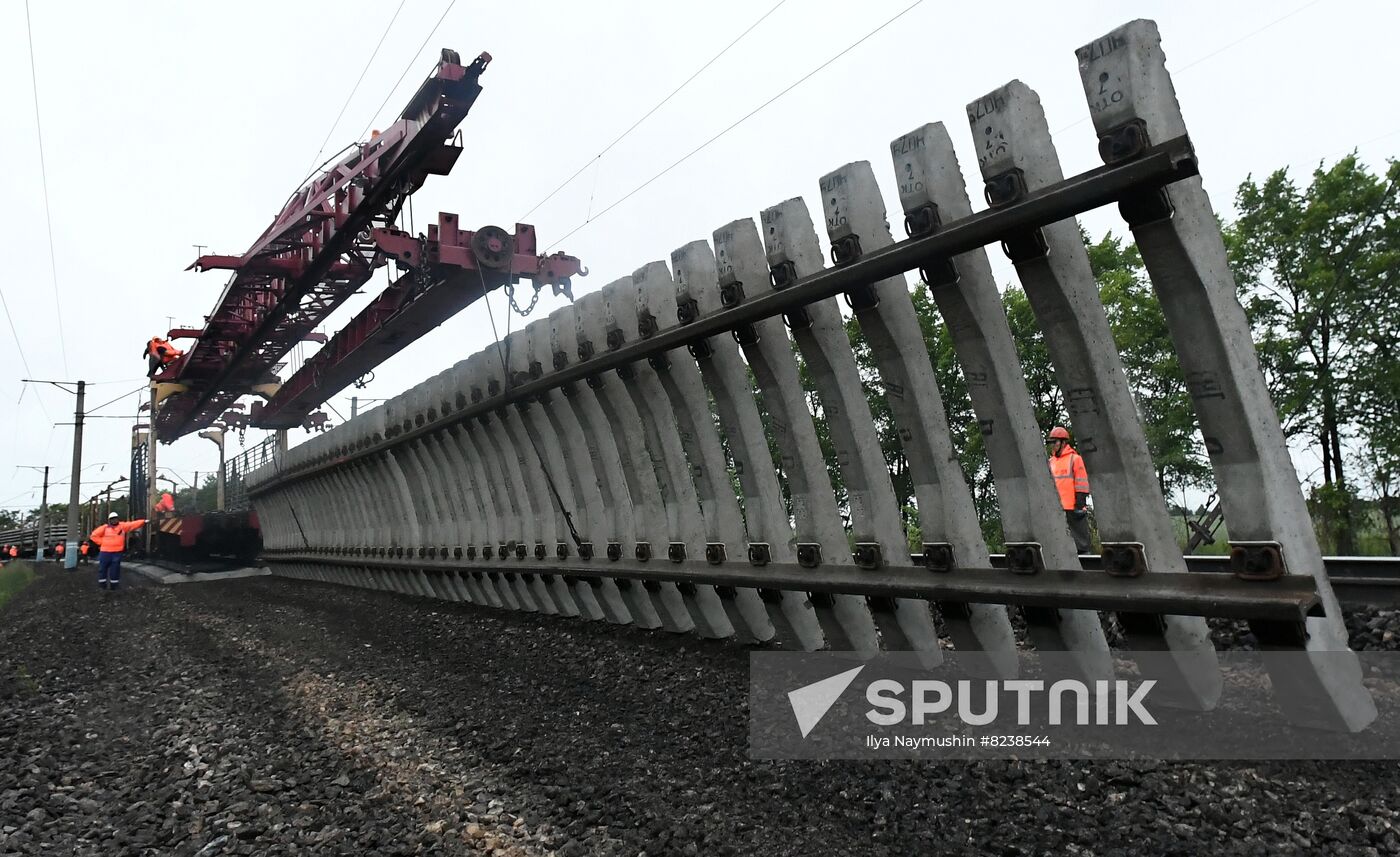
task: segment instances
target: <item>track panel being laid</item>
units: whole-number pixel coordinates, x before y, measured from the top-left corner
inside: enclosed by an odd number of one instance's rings
[[[1139,20],[1077,51],[1105,168],[1065,180],[1035,92],[1017,80],[970,103],[966,113],[990,210],[974,214],[946,126],[935,121],[896,138],[889,148],[908,240],[892,238],[874,167],[861,160],[815,181],[833,259],[825,264],[809,206],[796,197],[734,222],[588,294],[361,417],[295,448],[246,478],[266,531],[266,560],[278,573],[490,606],[813,650],[913,650],[930,666],[942,659],[938,627],[990,677],[1016,674],[1013,610],[1025,620],[1030,645],[1070,653],[1083,678],[1115,677],[1100,611],[1114,614],[1131,649],[1173,651],[1172,667],[1155,675],[1175,705],[1207,711],[1218,699],[1221,678],[1203,616],[1247,618],[1265,648],[1317,652],[1346,649],[1339,612],[1230,278],[1217,223],[1202,189],[1154,25]],[[1221,492],[1234,547],[1234,575],[1191,575],[1175,542],[1144,434],[1074,216],[1116,201],[1138,242],[1180,356]],[[1066,523],[985,245],[1011,257],[1050,353],[1096,498],[1103,557],[1079,557]],[[1006,542],[1006,567],[993,568],[964,476],[905,273],[918,270],[949,333],[985,446]],[[1289,719],[1312,727],[1357,731],[1376,717],[1355,661],[1324,671],[1319,656],[1310,668],[1272,677]],[[886,404],[913,487],[923,545],[916,564],[866,387]],[[863,379],[838,295],[843,295],[876,371]]]

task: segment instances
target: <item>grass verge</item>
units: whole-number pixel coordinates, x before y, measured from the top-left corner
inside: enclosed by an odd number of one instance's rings
[[[0,569],[0,609],[2,609],[11,598],[34,580],[35,576],[30,563],[17,561],[11,561]]]

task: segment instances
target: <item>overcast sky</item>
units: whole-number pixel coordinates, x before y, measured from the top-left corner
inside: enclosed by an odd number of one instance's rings
[[[17,336],[0,320],[0,508],[37,506],[40,476],[23,465],[53,465],[51,499],[66,500],[72,428],[72,397],[48,386],[22,390],[21,377],[88,380],[90,407],[118,398],[98,415],[133,415],[144,380],[143,342],[174,325],[201,326],[227,276],[184,272],[200,244],[230,255],[246,250],[304,176],[398,4],[391,1],[225,3],[29,1],[56,269],[52,271],[23,0],[0,5],[0,154],[0,234],[6,265],[0,281]],[[560,244],[593,272],[575,291],[593,290],[736,218],[815,189],[818,176],[851,161],[871,160],[894,207],[887,142],[929,121],[944,120],[958,143],[965,174],[973,162],[963,104],[1017,77],[1040,93],[1067,175],[1099,165],[1072,51],[1133,17],[1155,18],[1212,201],[1227,218],[1240,181],[1288,164],[1299,177],[1355,148],[1375,168],[1400,147],[1400,116],[1395,109],[1397,4],[1354,0],[1103,2],[950,3],[926,0],[681,165]],[[440,47],[494,56],[475,107],[461,125],[466,151],[449,177],[433,177],[413,198],[418,229],[439,211],[459,213],[464,227],[511,225],[773,6],[776,0],[693,3],[406,1],[321,157],[390,122],[434,65]],[[554,242],[907,7],[912,0],[787,0],[730,51],[530,217],[545,246]],[[484,308],[477,304],[383,365],[361,397],[390,397],[484,346],[492,339]],[[87,425],[83,498],[128,471],[131,419],[94,419]],[[160,449],[160,464],[182,482],[214,468],[217,452],[209,442],[191,437]],[[1100,211],[1083,219],[1092,234],[1124,230],[1115,213]],[[353,298],[332,321],[332,332],[365,303],[369,295]],[[331,403],[348,417],[348,389]],[[449,8],[421,55],[414,53]],[[537,314],[557,305],[546,295]],[[997,259],[1003,281],[1013,272]]]

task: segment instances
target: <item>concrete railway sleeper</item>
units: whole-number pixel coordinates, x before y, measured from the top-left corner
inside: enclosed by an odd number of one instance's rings
[[[874,165],[863,161],[837,168],[816,182],[832,259],[826,264],[807,202],[794,198],[721,228],[533,323],[372,411],[290,450],[246,478],[265,530],[265,559],[277,574],[471,603],[806,649],[913,650],[931,667],[942,659],[937,626],[988,675],[1011,676],[1018,664],[1010,610],[1020,610],[1034,647],[1069,652],[1085,678],[1112,678],[1113,665],[1099,610],[1114,613],[1130,649],[1172,651],[1174,667],[1155,675],[1178,707],[1209,711],[1220,694],[1220,674],[1204,617],[1247,619],[1265,648],[1300,652],[1303,667],[1272,676],[1281,708],[1292,722],[1329,730],[1359,731],[1376,716],[1356,663],[1307,655],[1347,649],[1342,619],[1262,376],[1153,23],[1135,20],[1076,52],[1105,166],[1065,180],[1036,93],[1016,80],[967,106],[987,209],[974,214],[947,126],[931,122],[895,139],[890,147],[907,240],[892,237]],[[1137,240],[1184,368],[1232,535],[1231,574],[1190,574],[1174,540],[1142,427],[1073,218],[1079,213],[1115,202]],[[998,245],[1012,260],[1044,337],[1094,484],[1104,554],[1082,564],[1065,525],[985,246]],[[917,270],[951,335],[982,435],[1001,508],[1007,556],[993,567],[961,469],[905,275]],[[911,561],[904,524],[865,388],[886,403],[912,479],[923,553]],[[843,295],[877,368],[877,378],[861,378],[837,296]],[[811,409],[819,408],[842,488],[835,489]]]

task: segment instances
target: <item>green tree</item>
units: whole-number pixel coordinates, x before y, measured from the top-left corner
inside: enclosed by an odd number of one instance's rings
[[[1252,323],[1262,362],[1287,433],[1308,437],[1321,455],[1323,483],[1316,495],[1340,553],[1356,551],[1355,489],[1346,472],[1344,449],[1372,423],[1393,419],[1396,385],[1395,334],[1399,332],[1400,295],[1395,287],[1397,220],[1400,216],[1400,165],[1392,161],[1384,175],[1374,175],[1352,153],[1328,168],[1317,168],[1308,187],[1300,188],[1283,168],[1258,184],[1251,178],[1242,183],[1235,199],[1242,216],[1228,229],[1232,266]]]
[[[950,338],[926,285],[918,282],[911,295],[927,352],[930,356],[944,403],[953,445],[974,500],[985,537],[995,550],[1002,542],[999,513],[982,437]],[[916,547],[921,539],[913,481],[891,412],[879,382],[878,369],[856,319],[852,317],[845,323],[884,455],[912,546]],[[824,437],[824,427],[819,419],[817,432]]]
[[[211,473],[202,475],[198,488],[186,486],[181,488],[173,495],[177,513],[182,515],[197,512],[209,512],[215,510],[217,503],[217,476]]]
[[[1363,472],[1375,495],[1377,509],[1385,529],[1386,544],[1390,555],[1400,557],[1400,479],[1400,450],[1390,449],[1377,450],[1373,445],[1367,450],[1371,453],[1363,458]]]
[[[858,368],[865,397],[869,406],[881,448],[892,482],[897,501],[900,507],[906,531],[918,528],[912,476],[882,384],[872,352],[856,318],[852,316],[846,320],[846,331]]]
[[[998,501],[981,429],[973,409],[966,382],[949,330],[942,322],[928,286],[920,282],[912,296],[927,351],[930,355],[938,385],[943,399],[952,442],[974,503],[985,541],[995,553],[1004,545]]]
[[[1162,494],[1170,497],[1177,489],[1199,486],[1208,482],[1212,473],[1197,437],[1195,416],[1164,315],[1151,286],[1137,248],[1109,233],[1096,243],[1084,235],[1090,263],[1142,422]]]
[[[42,508],[44,512],[46,526],[66,523],[68,503],[57,502],[48,504],[44,507],[35,507],[26,515],[26,519],[33,522],[37,522]]]

